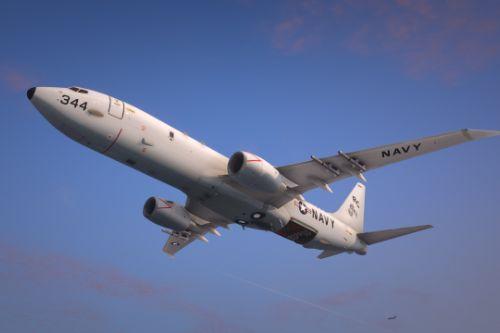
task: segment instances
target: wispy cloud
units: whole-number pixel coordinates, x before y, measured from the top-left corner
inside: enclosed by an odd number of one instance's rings
[[[292,54],[319,48],[322,45],[333,45],[364,55],[389,57],[398,60],[405,72],[415,78],[434,76],[452,84],[462,77],[475,71],[482,70],[500,57],[500,5],[492,3],[487,4],[471,0],[440,1],[436,2],[425,0],[388,0],[366,1],[331,0],[305,0],[286,3],[276,15],[276,20],[272,25],[272,46],[285,54]]]
[[[39,253],[29,252],[19,247],[0,241],[0,264],[9,268],[5,274],[20,281],[31,282],[37,284],[47,283],[58,285],[62,288],[65,286],[82,291],[92,292],[103,297],[109,297],[129,299],[140,301],[153,307],[169,311],[181,312],[193,317],[198,323],[194,331],[215,332],[246,332],[248,331],[232,323],[219,315],[213,310],[191,302],[184,298],[176,289],[166,285],[161,285],[138,278],[114,267],[93,265],[65,255],[53,253]],[[74,304],[65,310],[68,315],[73,314],[84,319],[100,321],[106,316],[96,311],[89,311],[87,308]]]
[[[59,254],[50,254],[28,253],[20,248],[3,243],[0,243],[0,261],[9,265],[15,265],[21,269],[20,273],[25,278],[39,280],[48,280],[71,281],[82,288],[105,294],[116,296],[146,297],[154,295],[161,295],[168,291],[168,287],[160,287],[129,275],[115,268],[93,266],[67,256]]]
[[[296,306],[296,304],[301,304],[311,310],[318,310],[323,313],[328,315],[332,315],[338,318],[353,322],[363,326],[373,327],[373,325],[356,317],[349,316],[333,308],[335,307],[355,301],[359,301],[368,296],[369,288],[363,288],[363,290],[356,290],[352,292],[346,292],[323,298],[317,301],[311,301],[271,288],[250,280],[227,273],[222,273],[227,277],[279,296],[289,300],[291,302],[281,303],[280,306],[273,308],[279,312],[278,316],[282,319],[286,318],[287,319],[295,314],[295,311],[299,310]]]
[[[397,288],[392,291],[393,295],[393,296],[414,302],[419,304],[423,306],[428,305],[431,303],[432,299],[432,295],[429,293],[409,287],[399,287],[401,288]]]
[[[66,316],[73,318],[78,318],[83,320],[86,322],[93,322],[104,323],[109,319],[105,315],[94,307],[84,304],[78,302],[72,301],[71,302],[67,302],[63,304],[63,308],[62,313]]]
[[[11,66],[4,65],[0,67],[0,80],[5,87],[9,90],[15,92],[19,92],[24,91],[33,86],[34,86],[37,80],[30,75],[26,74],[25,72]]]
[[[305,33],[304,20],[302,17],[295,17],[289,18],[283,20],[274,26],[273,37],[272,43],[275,48],[287,53],[291,53],[298,52],[303,50],[306,42],[309,38]]]
[[[363,287],[351,290],[334,293],[323,297],[318,302],[327,306],[333,307],[340,306],[350,304],[356,302],[364,301],[372,296],[373,292],[376,288],[372,285],[368,285]]]

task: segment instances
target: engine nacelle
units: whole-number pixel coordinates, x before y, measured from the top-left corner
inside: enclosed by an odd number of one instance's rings
[[[228,174],[235,180],[242,185],[248,188],[262,192],[271,193],[277,193],[285,191],[286,187],[278,170],[265,160],[251,153],[239,151],[233,154],[229,160],[228,165]]]
[[[161,226],[177,231],[184,231],[192,224],[191,215],[182,205],[178,205],[171,201],[156,197],[151,197],[144,203],[143,215],[152,222]]]

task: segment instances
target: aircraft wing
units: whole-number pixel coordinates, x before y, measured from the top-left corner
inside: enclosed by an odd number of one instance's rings
[[[277,169],[284,177],[298,185],[290,189],[291,194],[300,194],[317,187],[321,187],[329,191],[331,191],[327,184],[353,176],[357,177],[362,180],[366,180],[363,174],[367,171],[387,165],[473,140],[500,135],[500,131],[475,130],[469,129],[462,129],[462,130],[424,138],[377,147],[365,150],[347,153],[339,151],[338,155],[320,158],[311,155],[311,160],[300,163],[278,167]]]
[[[200,238],[200,236],[204,238],[204,235],[208,232],[209,228],[204,228],[206,229],[199,233],[187,231],[177,232],[170,232],[170,236],[164,246],[163,249],[164,252],[173,257],[177,252],[181,250],[195,240]]]
[[[207,208],[198,200],[188,197],[185,207],[191,214],[193,214],[196,220],[195,222],[200,225],[204,225],[210,223],[214,225],[214,227],[220,226],[224,228],[228,228],[227,226],[232,223],[232,221],[214,212]],[[200,219],[196,219],[197,216]]]
[[[178,232],[172,232],[169,237],[163,248],[164,252],[173,257],[177,252],[181,250],[188,245],[198,237],[192,233]]]
[[[181,250],[192,242],[197,239],[207,242],[209,242],[205,236],[206,233],[210,232],[220,237],[220,233],[215,229],[219,226],[226,228],[230,221],[223,218],[205,207],[198,201],[189,197],[185,207],[191,215],[192,221],[197,225],[190,230],[177,232],[175,231],[164,231],[170,234],[170,235],[162,250],[169,255],[174,256],[177,252]]]

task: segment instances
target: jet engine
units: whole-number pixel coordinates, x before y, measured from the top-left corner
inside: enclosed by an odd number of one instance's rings
[[[192,224],[191,215],[182,205],[178,205],[171,201],[156,197],[151,197],[144,203],[143,215],[152,222],[161,226],[177,231],[184,231]]]
[[[228,173],[235,181],[248,188],[262,192],[271,193],[276,193],[286,191],[286,186],[283,181],[280,173],[269,163],[263,159],[253,154],[246,152],[240,151],[233,154],[229,160],[227,168],[228,169]]]

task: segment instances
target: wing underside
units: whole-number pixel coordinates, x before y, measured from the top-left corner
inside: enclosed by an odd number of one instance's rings
[[[329,190],[328,184],[353,176],[365,181],[364,173],[370,170],[418,156],[429,153],[466,142],[488,137],[500,135],[500,131],[492,131],[464,129],[457,131],[404,142],[397,143],[349,153],[339,151],[337,155],[321,158],[311,156],[311,160],[305,162],[283,166],[277,168],[281,175],[293,182],[298,186],[290,188],[290,194],[300,194],[317,187],[321,187]]]
[[[183,231],[181,232],[169,232],[170,235],[168,239],[163,248],[163,252],[167,253],[168,255],[173,256],[178,252],[195,240],[200,238],[205,236],[204,235],[207,231],[200,233],[196,233],[189,231]]]
[[[191,219],[193,224],[190,229],[183,231],[175,231],[163,230],[170,235],[163,248],[163,251],[169,255],[172,256],[197,239],[208,243],[208,239],[204,236],[209,232],[217,236],[221,235],[216,229],[219,227],[228,228],[229,221],[208,209],[198,201],[191,198],[188,198],[185,208],[191,215]]]

